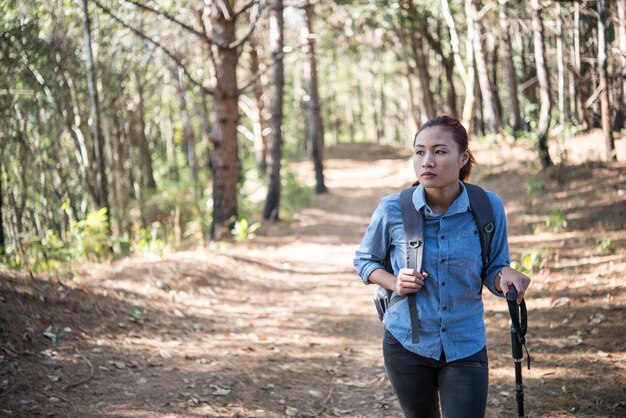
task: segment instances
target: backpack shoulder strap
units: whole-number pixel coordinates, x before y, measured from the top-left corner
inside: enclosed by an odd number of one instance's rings
[[[400,195],[401,210],[405,235],[406,251],[407,267],[416,270],[421,271],[423,258],[424,246],[424,219],[423,214],[415,210],[412,199],[413,194],[417,186],[414,186],[403,190]],[[419,341],[419,325],[415,292],[407,296],[410,313],[412,336],[412,343],[416,345]]]
[[[416,211],[412,201],[412,197],[416,188],[415,186],[403,190],[400,195],[401,210],[405,234],[407,267],[418,270],[421,269],[423,257],[424,229],[424,219],[421,213]]]
[[[482,277],[484,282],[485,272],[490,259],[490,246],[495,226],[492,207],[486,192],[481,187],[467,183],[463,183],[466,189],[468,194],[472,213],[476,222],[480,238],[483,264]]]

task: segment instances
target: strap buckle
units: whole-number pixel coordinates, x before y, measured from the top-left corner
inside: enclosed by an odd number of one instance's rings
[[[422,245],[422,241],[418,240],[414,240],[416,241],[409,241],[407,245],[411,248],[413,249],[417,249],[418,248]]]

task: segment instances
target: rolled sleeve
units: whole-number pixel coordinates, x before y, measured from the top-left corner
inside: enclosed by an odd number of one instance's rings
[[[498,291],[495,287],[495,279],[500,271],[505,267],[510,265],[507,228],[505,211],[503,203],[499,196],[491,192],[487,192],[492,207],[494,218],[494,231],[490,245],[490,260],[485,273],[485,285],[489,290],[493,294],[500,297],[504,297],[503,292]]]
[[[380,269],[384,269],[384,263],[390,243],[387,218],[386,200],[382,199],[372,216],[359,247],[355,253],[355,257],[353,264],[358,274],[361,278],[364,284],[371,284],[369,277],[373,271]]]

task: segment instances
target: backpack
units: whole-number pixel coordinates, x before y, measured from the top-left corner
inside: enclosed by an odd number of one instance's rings
[[[407,267],[417,270],[421,270],[423,257],[424,239],[424,218],[423,213],[417,213],[411,199],[417,185],[403,190],[400,194],[400,201],[405,235]],[[463,183],[468,194],[471,212],[474,217],[479,234],[482,253],[482,269],[481,276],[484,283],[486,269],[489,263],[490,245],[494,229],[494,218],[491,204],[485,191],[481,188],[473,184]],[[392,291],[377,285],[374,296],[374,302],[380,320],[382,321],[385,313],[391,306],[404,298],[408,298],[412,329],[412,341],[415,345],[419,340],[419,326],[417,318],[417,310],[415,292],[404,297],[396,296],[392,298]],[[387,251],[384,267],[387,272],[394,274],[391,264],[391,246]]]

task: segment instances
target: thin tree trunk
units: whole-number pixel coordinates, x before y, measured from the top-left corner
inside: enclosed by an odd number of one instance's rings
[[[556,25],[556,41],[557,59],[558,81],[558,86],[557,91],[558,97],[559,119],[559,124],[564,127],[565,119],[565,104],[564,89],[565,85],[564,72],[563,39],[563,35],[561,13],[561,5],[557,1],[555,13]]]
[[[130,223],[128,217],[128,199],[126,187],[126,179],[124,165],[126,159],[125,150],[125,141],[123,125],[119,117],[117,109],[114,109],[112,113],[113,117],[113,124],[114,134],[112,135],[115,140],[113,150],[114,154],[113,165],[114,178],[116,201],[117,223],[120,231],[120,235],[130,236]]]
[[[488,133],[496,133],[500,131],[502,127],[500,116],[495,101],[492,83],[489,77],[486,59],[482,39],[482,24],[476,20],[477,12],[475,3],[470,0],[470,11],[474,25],[474,36],[472,37],[474,50],[474,55],[476,63],[476,67],[483,105],[483,113],[487,127]]]
[[[502,34],[502,38],[504,50],[504,56],[507,68],[507,85],[509,92],[509,98],[511,107],[509,111],[509,123],[514,132],[522,129],[523,125],[520,106],[516,73],[513,57],[513,51],[511,37],[509,31],[510,24],[506,10],[506,4],[507,0],[499,0],[499,15]]]
[[[317,75],[317,68],[315,50],[315,35],[312,28],[313,12],[311,4],[307,4],[304,8],[306,20],[306,29],[308,45],[307,51],[308,65],[307,69],[308,75],[308,93],[310,98],[309,103],[309,137],[311,144],[311,153],[315,169],[316,181],[316,185],[315,190],[317,194],[326,193],[327,190],[324,179],[323,166],[323,150],[324,138],[323,123],[321,113],[321,107],[319,99]]]
[[[200,187],[198,179],[199,173],[199,167],[196,154],[196,142],[191,119],[186,91],[184,83],[184,71],[180,67],[172,70],[177,80],[176,88],[180,104],[181,117],[181,121],[183,129],[183,136],[185,147],[186,160],[195,196],[194,200],[197,205],[200,194]]]
[[[284,94],[284,68],[282,50],[283,52],[284,37],[283,0],[272,0],[270,23],[270,50],[274,64],[271,70],[270,78],[271,82],[269,94],[270,100],[270,117],[269,124],[270,128],[269,139],[268,168],[268,189],[263,216],[266,220],[277,220],[279,216],[281,193],[281,178],[280,174],[282,153],[282,130]]]
[[[96,185],[98,192],[98,204],[100,208],[106,208],[107,213],[107,217],[110,217],[110,212],[108,192],[108,183],[106,171],[106,166],[104,150],[104,138],[100,121],[99,97],[98,97],[96,68],[94,63],[91,40],[90,23],[87,0],[82,0],[83,34],[85,50],[85,56],[87,71],[87,84],[91,110],[92,132],[93,143],[95,152],[96,174]],[[108,230],[110,235],[110,222],[108,222]]]
[[[606,159],[614,161],[617,160],[611,120],[612,115],[609,91],[607,68],[608,65],[606,51],[605,30],[607,19],[607,12],[604,4],[604,0],[597,0],[598,22],[598,66],[600,89],[602,124],[605,142]]]
[[[140,157],[140,165],[142,176],[143,186],[151,190],[156,190],[156,183],[154,177],[153,163],[148,140],[146,134],[145,114],[144,91],[143,81],[139,72],[135,71],[134,75],[137,88],[137,107],[135,115],[134,131],[137,145]]]
[[[266,173],[268,165],[268,144],[269,140],[268,129],[268,114],[267,116],[265,101],[263,97],[263,86],[262,77],[256,77],[254,82],[253,91],[257,110],[256,121],[253,122],[254,126],[254,145],[256,162],[261,172]],[[250,69],[253,76],[260,73],[259,56],[258,50],[261,48],[256,42],[255,37],[251,37],[250,65]]]
[[[583,83],[582,84],[581,65],[580,42],[580,6],[578,2],[574,2],[574,32],[573,36],[574,40],[574,69],[576,84],[580,88],[576,89],[576,100],[578,104],[578,118],[580,123],[582,123],[584,129],[587,130],[591,127],[586,104],[582,89]]]
[[[4,193],[3,186],[3,170],[0,170],[0,255],[3,255],[5,252],[5,248],[6,246],[4,229],[3,214],[3,197]]]
[[[450,33],[450,41],[456,67],[463,81],[465,89],[465,96],[462,114],[462,122],[468,132],[472,132],[473,117],[475,97],[474,92],[474,75],[473,52],[472,39],[474,30],[473,19],[467,12],[471,0],[466,0],[465,4],[468,27],[466,46],[467,69],[461,56],[459,38],[456,29],[455,22],[449,7],[448,0],[441,0],[442,12]]]
[[[614,129],[619,130],[626,128],[626,0],[617,0],[617,12],[618,16],[617,25],[618,44],[620,53],[619,58],[619,69],[618,84],[620,101],[618,106]]]
[[[531,0],[533,37],[535,57],[535,61],[540,91],[540,113],[538,127],[538,150],[541,163],[545,169],[553,165],[548,149],[548,139],[551,117],[551,110],[552,104],[550,94],[550,82],[545,57],[545,51],[544,34],[542,18],[542,9],[539,0]]]
[[[433,37],[426,27],[421,27],[422,34],[427,40],[432,49],[440,58],[445,71],[446,87],[446,101],[448,108],[449,115],[456,116],[457,114],[457,95],[454,83],[454,68],[455,64],[454,55],[445,56],[441,43],[441,37],[437,35],[437,38]]]

